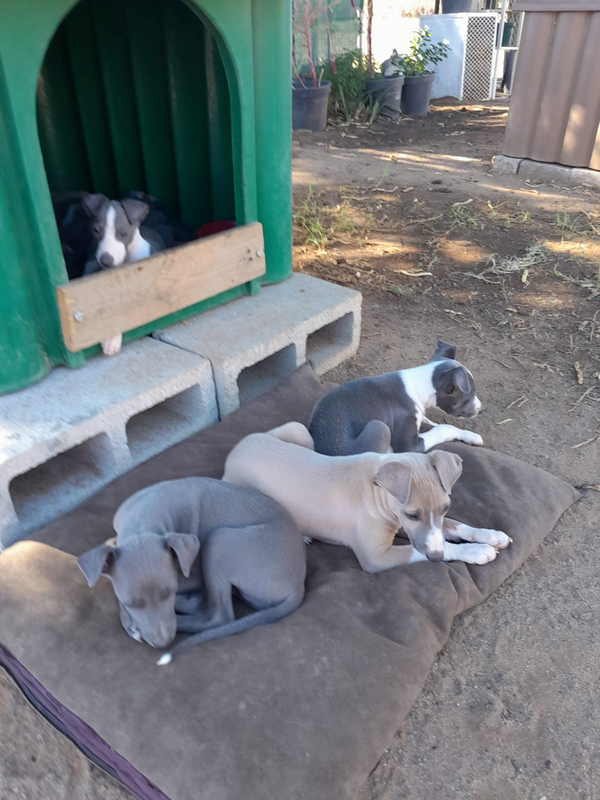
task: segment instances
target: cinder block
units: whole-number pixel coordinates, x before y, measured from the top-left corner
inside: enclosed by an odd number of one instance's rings
[[[600,190],[600,172],[586,168],[573,168],[571,174],[571,185],[586,185],[594,188]]]
[[[556,183],[563,186],[569,185],[571,181],[572,168],[560,164],[541,162],[528,159],[523,159],[519,167],[518,174],[520,178],[539,181],[546,183]]]
[[[492,169],[494,173],[505,175],[515,175],[519,172],[519,168],[523,160],[519,158],[510,157],[503,155],[499,155],[494,158]]]
[[[210,359],[213,368],[220,415],[224,417],[249,400],[267,390],[310,358],[318,373],[323,374],[355,353],[359,345],[362,297],[358,292],[296,272],[288,281],[263,288],[257,295],[241,298],[188,321],[154,333],[155,338]]]
[[[147,337],[126,345],[120,354],[110,359],[102,356],[92,360],[79,370],[57,369],[38,385],[0,398],[0,545],[5,546],[71,509],[126,470],[218,420],[218,414],[212,369],[208,360]]]

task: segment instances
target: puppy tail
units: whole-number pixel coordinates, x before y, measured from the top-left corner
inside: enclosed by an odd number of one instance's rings
[[[202,631],[187,638],[171,651],[164,654],[156,663],[160,666],[169,664],[175,656],[181,655],[196,645],[216,639],[244,632],[258,626],[276,622],[289,615],[299,607],[302,602],[304,594],[304,588],[301,590],[293,593],[279,604],[253,613],[229,623]]]

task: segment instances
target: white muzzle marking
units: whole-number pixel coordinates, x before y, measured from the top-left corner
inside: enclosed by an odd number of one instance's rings
[[[431,533],[428,534],[425,541],[426,548],[428,552],[439,553],[444,551],[444,542],[445,542],[443,533],[441,529],[432,529]]]
[[[124,264],[127,254],[126,245],[117,239],[115,224],[116,213],[114,208],[111,204],[107,210],[104,234],[98,246],[96,253],[96,260],[101,263],[101,259],[104,254],[109,254],[113,259],[113,267],[119,267]]]

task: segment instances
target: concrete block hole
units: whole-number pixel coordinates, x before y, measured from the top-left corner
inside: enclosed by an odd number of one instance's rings
[[[331,358],[352,344],[353,328],[353,312],[349,313],[317,330],[307,337],[306,359],[312,361],[317,369]]]
[[[206,423],[204,419],[206,411],[203,407],[202,390],[197,386],[193,386],[131,417],[126,424],[126,432],[128,444],[133,461],[138,462],[154,455],[158,452],[179,442],[202,428]]]
[[[60,453],[44,463],[13,479],[9,486],[9,493],[19,520],[23,525],[39,524],[56,517],[72,508],[103,486],[113,477],[115,470],[114,458],[109,440],[106,434],[100,434],[66,451]]]
[[[296,368],[296,346],[291,344],[261,361],[240,371],[237,381],[240,404],[248,402],[272,388],[284,378],[290,375]]]

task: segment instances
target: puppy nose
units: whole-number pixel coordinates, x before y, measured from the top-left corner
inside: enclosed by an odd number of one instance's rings
[[[100,264],[106,268],[111,268],[114,264],[114,260],[113,256],[108,253],[102,253],[99,259]]]
[[[432,561],[433,562],[439,562],[443,560],[444,555],[443,551],[436,551],[432,552],[428,552],[426,555],[428,560]]]

